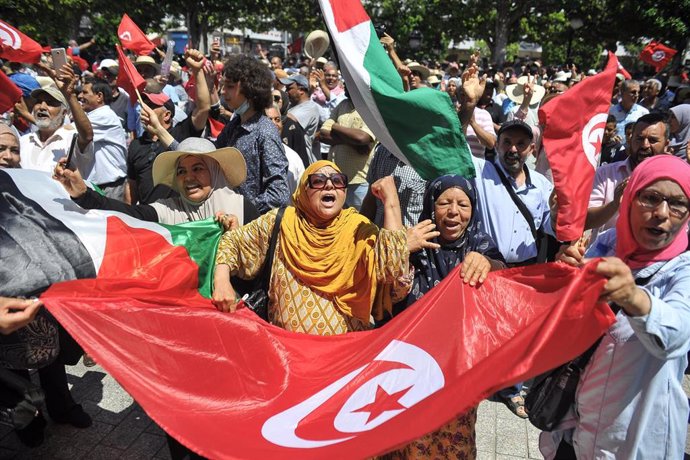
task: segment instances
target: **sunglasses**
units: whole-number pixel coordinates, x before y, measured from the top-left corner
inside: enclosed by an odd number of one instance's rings
[[[325,188],[329,179],[333,187],[337,189],[343,189],[347,187],[348,183],[348,179],[346,175],[341,173],[335,173],[329,175],[318,173],[308,175],[308,185],[310,188],[319,190]]]
[[[638,203],[643,207],[649,209],[655,209],[665,201],[668,205],[670,214],[677,218],[683,218],[689,212],[689,206],[688,202],[681,199],[670,198],[653,191],[643,191],[638,194],[637,199]]]
[[[273,98],[274,101],[277,102],[282,100],[282,97],[277,95],[274,95]]]

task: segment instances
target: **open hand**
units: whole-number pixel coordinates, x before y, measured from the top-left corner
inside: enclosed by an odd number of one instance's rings
[[[460,276],[465,284],[467,283],[472,286],[483,283],[491,269],[491,264],[488,258],[476,252],[469,252],[464,258],[460,272]]]
[[[407,243],[410,254],[416,252],[424,248],[430,248],[435,249],[440,247],[440,245],[430,240],[439,236],[440,232],[436,230],[436,226],[429,218],[407,229]]]

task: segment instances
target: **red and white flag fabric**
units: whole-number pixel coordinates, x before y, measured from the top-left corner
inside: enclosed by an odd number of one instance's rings
[[[658,42],[652,41],[640,53],[639,58],[644,62],[654,67],[656,72],[660,71],[670,62],[677,51]]]
[[[0,114],[4,113],[14,108],[15,103],[19,102],[22,97],[22,91],[5,73],[0,71]]]
[[[618,65],[618,73],[622,74],[625,80],[629,80],[633,78],[632,77],[631,75],[624,67],[619,60]]]
[[[610,106],[613,88],[618,67],[618,61],[613,53],[609,53],[608,63],[604,71],[594,76],[589,77],[541,107],[538,112],[540,123],[544,126],[543,137],[543,144],[553,175],[558,204],[556,235],[560,241],[573,241],[580,238],[584,229],[587,208],[601,149],[601,145]]]
[[[42,53],[50,51],[14,27],[0,19],[0,58],[13,62],[26,63],[39,63]]]
[[[139,98],[137,91],[142,92],[146,85],[146,80],[141,76],[132,62],[124,53],[122,49],[119,45],[116,45],[119,65],[119,70],[117,78],[117,84],[127,92],[130,98],[131,105],[134,106]]]
[[[585,351],[615,320],[610,308],[597,300],[606,280],[595,273],[596,260],[580,270],[563,264],[547,264],[493,272],[479,289],[463,284],[456,270],[417,303],[380,329],[329,337],[292,333],[268,324],[246,309],[230,314],[217,311],[208,298],[213,256],[221,230],[199,236],[193,230],[142,222],[114,212],[81,210],[55,180],[37,171],[0,170],[0,255],[13,258],[0,266],[0,295],[16,294],[5,290],[32,277],[13,269],[21,263],[36,273],[39,284],[65,269],[63,278],[88,277],[54,284],[39,297],[70,334],[131,394],[158,425],[193,450],[208,458],[227,459],[277,458],[282,459],[368,458],[410,441],[438,427],[500,389],[557,366]],[[36,251],[44,246],[53,254],[49,258]],[[32,258],[29,265],[19,258]]]
[[[118,28],[118,36],[123,48],[125,48],[132,51],[138,55],[148,55],[155,47],[154,43],[150,41],[147,37],[130,17],[125,13],[123,16]]]

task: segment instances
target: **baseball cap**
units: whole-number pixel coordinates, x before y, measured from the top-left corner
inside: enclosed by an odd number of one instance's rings
[[[60,104],[66,108],[68,107],[68,103],[64,96],[56,86],[46,86],[48,87],[43,87],[35,89],[31,92],[31,97],[37,98],[40,94],[44,93],[49,95],[53,99],[60,103]]]
[[[281,78],[279,81],[284,85],[288,86],[294,83],[303,88],[308,89],[309,85],[308,81],[306,77],[300,74],[294,74],[287,78]]]
[[[141,97],[145,100],[143,101],[148,103],[147,105],[153,106],[153,108],[164,107],[172,113],[174,113],[175,109],[174,104],[168,95],[162,92],[158,93],[151,93],[143,92]]]
[[[32,91],[41,87],[38,81],[33,76],[20,72],[16,72],[9,75],[9,79],[13,81],[17,87],[19,87],[22,93],[23,97],[28,97]]]
[[[504,123],[499,130],[497,134],[497,138],[500,138],[501,134],[509,130],[517,129],[521,130],[526,134],[527,134],[531,141],[534,137],[533,129],[528,124],[521,120],[515,119]]]

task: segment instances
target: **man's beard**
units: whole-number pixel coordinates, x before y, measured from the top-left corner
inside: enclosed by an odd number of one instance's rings
[[[35,119],[35,123],[37,127],[41,130],[56,130],[63,125],[64,119],[64,111],[54,117],[46,118],[39,118],[34,115]]]

